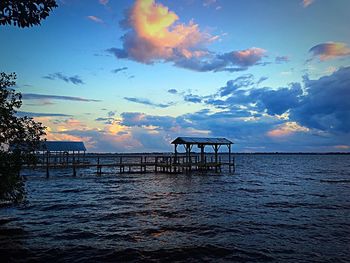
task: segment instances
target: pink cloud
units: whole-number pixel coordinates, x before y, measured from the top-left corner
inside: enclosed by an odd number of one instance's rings
[[[124,40],[123,49],[115,49],[118,57],[127,57],[140,62],[149,64],[159,60],[174,61],[180,58],[195,58],[207,55],[205,48],[207,44],[217,40],[217,37],[201,31],[198,25],[192,21],[186,24],[180,23],[178,15],[163,5],[155,2],[154,0],[137,0],[129,12],[125,22],[130,30],[123,38]]]
[[[106,50],[119,58],[129,59],[147,64],[151,64],[157,62],[172,62],[176,66],[202,72],[207,71],[238,71],[245,70],[250,66],[254,65],[263,58],[266,51],[260,48],[251,48],[246,50],[236,51],[220,55],[207,49],[208,45],[220,39],[219,35],[212,35],[207,32],[202,31],[197,24],[193,21],[186,23],[181,23],[178,15],[167,7],[153,0],[136,0],[134,4],[127,14],[127,17],[122,21],[124,26],[129,30],[122,38],[123,44],[123,48],[111,48]]]
[[[322,61],[323,61],[339,57],[349,56],[350,54],[350,49],[347,45],[347,44],[340,42],[328,42],[326,43],[322,43],[317,45],[313,47],[309,50],[313,57],[317,57]]]
[[[137,60],[146,63],[150,63],[156,60],[171,60],[178,56],[184,56],[188,58],[202,54],[199,46],[204,45],[210,42],[212,36],[199,30],[199,26],[192,21],[187,24],[177,23],[179,19],[178,15],[171,11],[166,7],[161,4],[157,4],[154,0],[137,0],[131,10],[128,19],[129,23],[133,30],[133,33],[127,35],[126,44],[128,55]]]
[[[235,51],[229,53],[229,59],[235,64],[244,67],[250,66],[255,64],[259,61],[265,56],[266,50],[260,48],[253,47],[245,50]]]

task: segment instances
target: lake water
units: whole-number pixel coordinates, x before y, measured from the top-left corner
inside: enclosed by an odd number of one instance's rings
[[[25,262],[30,261],[53,262],[136,262],[140,261],[153,262],[171,261],[204,262],[350,262],[350,155],[237,155],[236,160],[237,168],[235,176],[223,171],[222,175],[210,174],[205,175],[137,174],[105,175],[97,177],[93,170],[79,171],[77,177],[72,178],[70,170],[57,172],[46,180],[43,172],[27,178],[28,203],[14,208],[0,208],[0,262]]]

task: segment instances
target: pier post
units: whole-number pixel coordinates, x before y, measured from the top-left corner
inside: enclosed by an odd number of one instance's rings
[[[170,171],[171,174],[172,172],[172,158],[170,155],[169,160],[170,158],[169,162],[170,160],[170,167],[169,165]]]
[[[204,161],[205,167],[204,165],[206,171],[207,169],[208,171],[207,160],[207,156],[204,157]]]
[[[231,162],[231,145],[230,143],[228,149],[229,147],[229,157],[228,155],[229,159],[229,173],[233,172],[232,171]]]
[[[202,165],[203,163],[204,165],[204,148],[205,146],[204,145],[200,145],[201,152],[200,155],[201,159],[200,157],[201,161],[200,159]]]
[[[76,177],[76,166],[75,161],[75,157],[73,154],[72,166],[73,164],[73,177]]]
[[[217,174],[218,170],[217,168],[218,162],[218,145],[216,145],[214,146],[215,156],[215,171]]]
[[[140,173],[144,172],[143,171],[143,156],[141,156],[140,161]]]
[[[233,173],[235,173],[235,168],[236,170],[235,165],[235,158],[233,155],[232,161],[233,169]]]
[[[174,155],[175,153],[174,160],[174,165],[175,163],[174,169],[175,174],[177,171],[177,170],[176,166],[178,162],[177,157],[177,146],[179,145],[175,144],[174,147]]]
[[[122,172],[122,156],[120,156],[119,159],[119,169],[121,175]]]
[[[101,175],[102,171],[101,170],[100,163],[100,159],[98,156],[97,161],[97,175]]]
[[[155,173],[159,172],[158,171],[158,157],[155,157]]]
[[[169,172],[169,157],[166,157],[166,171]]]
[[[47,152],[46,155],[46,178],[49,178],[49,152]]]

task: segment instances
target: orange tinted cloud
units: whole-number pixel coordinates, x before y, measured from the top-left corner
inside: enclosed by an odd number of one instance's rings
[[[199,26],[192,21],[187,24],[177,23],[179,19],[178,15],[171,11],[166,6],[157,3],[153,0],[137,0],[131,10],[128,18],[128,22],[135,33],[128,34],[126,42],[128,55],[139,61],[146,63],[150,63],[156,60],[164,59],[165,60],[171,60],[178,56],[188,58],[207,54],[201,51],[201,47],[206,44],[217,39],[216,37],[200,31]]]
[[[67,134],[65,132],[73,130],[87,129],[87,126],[79,121],[74,119],[70,119],[57,123],[57,120],[55,120],[51,117],[34,117],[35,121],[43,123],[46,128],[46,139],[53,141],[82,141],[85,143],[86,147],[90,148],[94,147],[94,142],[91,137],[86,136],[82,136]]]
[[[107,125],[102,129],[98,129],[90,127],[81,121],[72,118],[64,120],[58,120],[52,117],[35,117],[35,121],[42,122],[47,127],[46,132],[46,139],[54,141],[83,141],[89,151],[107,151],[112,149],[116,149],[124,151],[136,151],[136,149],[142,148],[142,144],[137,139],[133,138],[132,131],[129,127],[124,126],[120,124],[120,120],[116,120],[111,124]],[[110,148],[108,150],[104,149],[107,144]]]
[[[52,141],[84,141],[84,142],[87,140],[83,138],[78,136],[68,135],[69,134],[55,133],[47,132],[47,137],[46,135],[47,140]]]
[[[113,135],[118,134],[118,135],[122,134],[126,134],[128,129],[129,128],[125,126],[120,124],[120,121],[115,121],[111,124],[106,126],[106,127],[105,131]]]
[[[294,122],[287,122],[272,130],[267,133],[268,136],[271,137],[282,137],[287,136],[293,134],[297,132],[308,132],[309,130],[308,128],[301,126],[298,123]]]
[[[332,59],[338,57],[349,56],[350,54],[350,49],[347,45],[347,44],[339,42],[330,42],[326,43],[322,43],[315,46],[310,49],[309,52],[315,57],[319,57],[319,59],[323,61],[326,60]]]

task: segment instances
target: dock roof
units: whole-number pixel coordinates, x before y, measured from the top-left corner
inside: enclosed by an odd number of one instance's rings
[[[45,141],[42,146],[42,150],[49,151],[86,151],[86,149],[84,143],[80,141]]]
[[[233,142],[225,138],[213,138],[195,137],[178,137],[171,143],[174,144],[195,144],[214,145],[226,145],[233,144]]]

